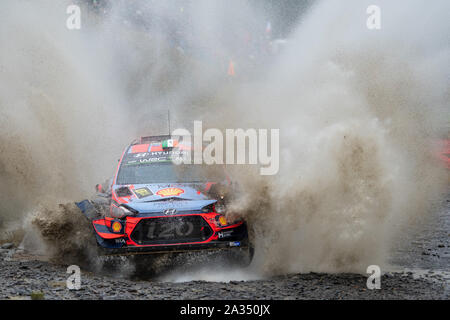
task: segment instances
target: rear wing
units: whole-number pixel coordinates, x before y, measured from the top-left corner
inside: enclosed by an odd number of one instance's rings
[[[164,141],[171,140],[180,140],[178,139],[185,137],[181,135],[174,136],[170,135],[159,135],[157,136],[145,136],[138,139],[137,139],[131,143],[131,145],[140,144],[156,143],[160,143]]]
[[[164,140],[168,140],[173,138],[172,137],[171,135],[160,135],[156,136],[148,136],[142,137],[135,143],[132,144],[141,144],[155,142],[160,142]]]

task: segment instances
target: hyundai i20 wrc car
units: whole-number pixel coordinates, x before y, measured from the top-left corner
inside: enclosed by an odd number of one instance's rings
[[[115,174],[109,186],[97,185],[97,197],[93,200],[84,200],[76,204],[91,222],[97,243],[105,254],[122,254],[159,253],[214,249],[224,249],[245,251],[250,260],[253,252],[249,243],[246,221],[228,221],[225,215],[227,201],[232,197],[233,184],[223,167],[188,164],[174,164],[173,159],[191,147],[170,136],[143,137],[129,145],[122,154]]]

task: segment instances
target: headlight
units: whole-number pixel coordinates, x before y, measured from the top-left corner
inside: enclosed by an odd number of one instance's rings
[[[215,206],[215,211],[220,214],[225,214],[226,210],[226,206],[225,205],[220,203],[216,203]]]
[[[214,206],[215,205],[211,204],[209,205],[208,205],[202,208],[201,211],[205,213],[209,213],[214,211]]]
[[[213,222],[214,222],[217,227],[224,227],[229,225],[229,223],[225,216],[219,214],[214,217],[215,218],[210,220]]]
[[[123,205],[118,206],[118,207],[113,205],[111,213],[112,213],[112,217],[121,219],[122,218],[128,216],[135,216],[138,212],[129,208],[128,208]]]
[[[226,218],[224,217],[226,216],[219,216],[219,217],[218,221],[221,226],[226,226],[228,223]]]

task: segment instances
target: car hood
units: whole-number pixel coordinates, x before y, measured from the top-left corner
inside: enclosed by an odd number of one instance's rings
[[[179,212],[186,211],[195,211],[200,210],[206,206],[216,202],[216,200],[208,197],[204,192],[206,184],[204,183],[191,183],[187,184],[141,184],[129,185],[127,186],[133,194],[126,198],[126,205],[140,213],[159,213],[167,209],[175,209]],[[113,189],[116,190],[125,186],[117,186]]]

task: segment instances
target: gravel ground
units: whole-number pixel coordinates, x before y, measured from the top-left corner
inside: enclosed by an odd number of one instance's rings
[[[222,300],[231,299],[450,299],[449,285],[450,281],[449,255],[450,247],[450,200],[445,200],[440,206],[436,219],[431,219],[429,223],[422,226],[416,236],[405,240],[408,245],[397,248],[392,258],[392,264],[398,266],[381,277],[381,290],[368,290],[366,286],[367,276],[353,274],[319,274],[315,273],[280,276],[262,280],[220,282],[198,281],[176,282],[166,282],[154,280],[137,280],[109,277],[82,271],[80,290],[68,290],[66,286],[67,277],[66,266],[57,265],[23,253],[9,244],[3,244],[0,250],[0,299],[27,299],[44,297],[46,299],[218,299]]]
[[[416,228],[401,241],[402,245],[397,247],[392,258],[392,263],[399,266],[407,266],[410,268],[419,270],[424,269],[443,270],[450,271],[450,193],[445,200],[441,203],[436,204],[435,212],[433,216],[422,224],[422,223],[417,224]]]
[[[177,283],[146,281],[135,281],[124,279],[117,279],[90,274],[82,273],[81,290],[67,290],[66,285],[66,280],[68,276],[64,267],[52,265],[46,262],[34,261],[7,261],[3,260],[0,264],[1,289],[0,294],[0,299],[31,299],[32,294],[43,293],[45,299],[218,299],[222,300],[231,299],[449,299],[449,294],[445,287],[445,281],[441,275],[431,274],[424,278],[415,278],[413,272],[393,273],[387,273],[382,276],[382,290],[367,290],[366,285],[366,276],[350,274],[318,274],[314,273],[289,275],[265,280],[245,281],[233,281],[226,283],[199,281]]]

